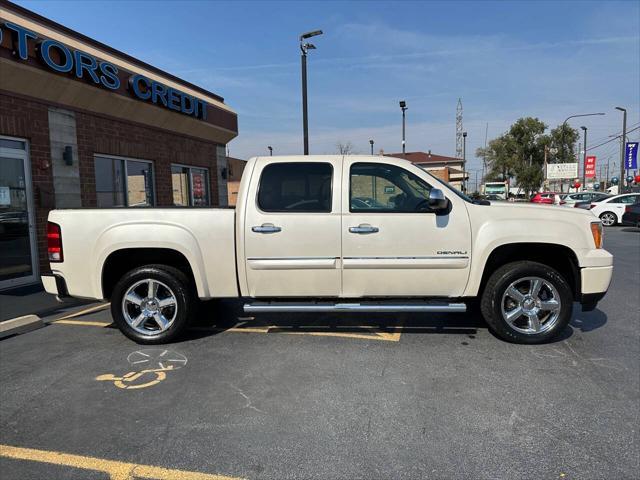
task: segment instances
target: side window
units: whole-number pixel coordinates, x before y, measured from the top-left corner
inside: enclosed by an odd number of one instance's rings
[[[612,200],[611,203],[633,204],[636,203],[636,199],[637,197],[633,195],[627,195],[629,196],[625,196],[617,198]]]
[[[428,203],[429,193],[431,186],[415,175],[397,166],[377,163],[356,163],[351,166],[350,173],[350,212],[394,212],[409,213],[429,211]]]
[[[333,167],[330,163],[292,162],[288,163],[275,163],[267,166],[263,169],[260,180],[258,195],[258,207],[265,212],[331,212],[331,199]]]

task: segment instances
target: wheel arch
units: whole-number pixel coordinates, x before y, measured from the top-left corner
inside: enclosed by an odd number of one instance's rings
[[[113,251],[106,258],[102,266],[101,273],[101,289],[104,299],[110,299],[115,285],[122,276],[133,269],[147,265],[163,265],[170,266],[179,270],[186,275],[187,279],[191,282],[200,295],[203,283],[199,282],[189,261],[184,254],[175,249],[167,248],[143,247],[134,247],[132,248],[124,248]]]
[[[576,254],[572,249],[564,245],[550,243],[522,242],[505,244],[495,247],[488,256],[482,268],[482,276],[472,295],[482,295],[485,286],[492,273],[505,264],[517,261],[531,261],[543,264],[558,271],[570,285],[574,298],[581,294],[579,263]]]

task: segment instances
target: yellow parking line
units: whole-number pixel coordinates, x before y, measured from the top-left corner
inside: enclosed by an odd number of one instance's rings
[[[64,316],[54,321],[64,320],[81,316],[90,313],[102,310],[108,308],[110,305],[110,303],[104,303],[99,305],[90,307]]]
[[[62,320],[56,320],[51,323],[59,324],[76,325],[85,326],[106,327],[112,324],[112,322],[96,322],[88,321],[70,320],[66,320],[60,319]]]
[[[226,330],[220,329],[223,332],[261,333],[279,333],[291,335],[300,335],[321,336],[375,340],[398,342],[401,336],[402,330],[402,324],[393,328],[393,333],[389,333],[375,330],[375,328],[370,326],[356,326],[347,328],[363,330],[361,333],[357,332],[324,331],[296,330],[292,330],[288,328],[279,326],[251,327],[234,327]]]
[[[14,459],[31,461],[107,473],[111,480],[131,480],[135,478],[153,480],[239,480],[239,477],[233,477],[215,474],[210,474],[129,463],[78,455],[67,454],[59,452],[16,447],[5,445],[0,445],[0,456]]]
[[[399,341],[401,334],[401,330],[396,331],[398,332],[390,333],[372,331],[370,335],[356,333],[340,332],[312,332],[290,331],[281,331],[277,332],[290,335],[300,335],[323,336],[336,337],[361,339],[370,340],[377,340],[397,342]]]

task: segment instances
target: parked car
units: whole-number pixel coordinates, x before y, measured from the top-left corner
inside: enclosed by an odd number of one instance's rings
[[[631,226],[635,227],[640,228],[640,203],[637,203],[633,205],[627,205],[625,208],[625,212],[622,217],[622,224],[626,226]]]
[[[564,202],[564,205],[568,207],[574,207],[576,203],[584,202],[589,204],[593,202],[599,201],[611,197],[611,195],[603,192],[579,192],[573,193],[566,194],[561,197]]]
[[[530,201],[531,203],[550,204],[564,204],[564,201],[560,198],[560,194],[553,192],[541,192],[536,194],[532,197]]]
[[[625,207],[629,205],[635,205],[640,203],[640,193],[632,193],[628,194],[622,194],[611,197],[598,202],[592,202],[590,210],[596,217],[600,218],[604,226],[613,226],[622,222],[622,217],[625,212]]]
[[[592,310],[608,289],[612,274],[612,255],[602,248],[602,225],[589,212],[576,209],[544,209],[528,204],[476,202],[406,160],[379,156],[252,157],[245,166],[236,209],[133,208],[54,210],[49,213],[47,237],[51,274],[42,277],[47,292],[58,295],[110,300],[113,319],[124,334],[139,343],[154,344],[172,341],[183,332],[194,312],[195,299],[243,297],[245,312],[463,312],[476,300],[492,331],[507,341],[531,344],[544,342],[562,332],[571,318],[574,300],[580,302],[584,311]]]

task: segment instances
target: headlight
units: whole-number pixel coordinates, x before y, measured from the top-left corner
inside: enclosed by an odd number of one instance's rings
[[[590,224],[592,234],[596,249],[602,248],[602,233],[603,229],[602,224],[601,222],[594,222]]]

